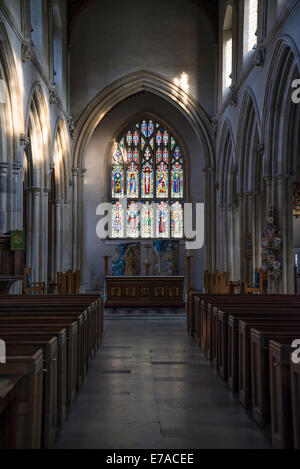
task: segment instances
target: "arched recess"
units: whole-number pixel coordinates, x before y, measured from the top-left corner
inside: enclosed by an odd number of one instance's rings
[[[183,91],[180,87],[160,76],[147,71],[141,71],[122,78],[103,90],[90,104],[79,119],[75,129],[73,143],[73,222],[77,230],[73,234],[73,268],[81,268],[82,261],[81,257],[82,229],[81,222],[83,218],[82,203],[83,181],[82,177],[85,171],[85,157],[88,144],[96,128],[109,111],[128,98],[142,92],[148,92],[164,99],[178,110],[188,121],[197,135],[201,152],[204,156],[206,168],[212,170],[213,178],[208,171],[207,184],[207,190],[211,193],[215,178],[215,157],[211,133],[211,121],[203,109],[193,97]],[[215,205],[214,198],[208,198],[206,206],[206,231],[209,235],[208,239],[215,239],[211,232],[215,230],[214,218],[215,214],[214,209]],[[208,266],[214,268],[215,258],[215,248],[213,243],[206,247],[206,261]]]
[[[51,179],[48,206],[48,280],[55,280],[57,272],[67,271],[71,264],[71,245],[69,238],[72,231],[71,226],[71,192],[70,188],[71,174],[71,160],[68,130],[65,121],[60,116],[56,123],[53,140],[52,149],[52,159],[50,181]]]
[[[241,256],[241,278],[243,282],[250,282],[254,281],[255,275],[255,269],[261,267],[261,235],[263,228],[263,224],[266,217],[266,199],[264,190],[263,167],[263,147],[261,143],[261,125],[258,108],[254,94],[248,86],[245,92],[241,106],[237,137],[238,184],[239,204],[240,230],[243,241]]]
[[[218,248],[217,257],[217,269],[224,272],[229,272],[232,280],[239,280],[239,255],[237,247],[239,242],[237,218],[237,182],[235,144],[231,124],[228,120],[225,120],[220,135],[217,151],[218,156],[217,171],[217,219],[218,223],[217,230],[217,244]]]
[[[50,143],[51,139],[50,134],[49,111],[42,89],[39,83],[34,83],[29,97],[26,118],[26,126],[28,139],[28,143],[25,150],[26,160],[24,176],[24,212],[26,215],[24,222],[24,228],[26,232],[26,260],[27,266],[32,268],[33,277],[35,281],[47,281],[48,223],[48,198],[50,190]]]
[[[20,143],[20,137],[23,130],[23,119],[21,101],[20,89],[14,56],[4,25],[0,21],[0,178],[1,184],[0,207],[0,233],[6,232],[12,229],[22,229],[21,193],[20,189],[22,178],[22,168],[23,164]]]
[[[267,183],[267,206],[275,206],[275,214],[283,237],[282,250],[282,274],[278,280],[270,282],[270,290],[283,293],[294,292],[294,267],[293,244],[293,215],[292,211],[293,191],[293,184],[296,174],[297,161],[299,162],[300,147],[299,143],[300,117],[300,106],[292,102],[292,83],[295,78],[299,78],[300,68],[300,53],[290,36],[284,36],[279,39],[275,49],[269,73],[264,110],[265,119],[263,125],[263,133],[265,140],[265,161],[264,170]]]

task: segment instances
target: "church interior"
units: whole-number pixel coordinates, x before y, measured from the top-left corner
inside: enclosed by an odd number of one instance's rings
[[[170,449],[300,449],[300,4],[300,0],[154,0],[151,5],[135,0],[0,0],[0,449]]]

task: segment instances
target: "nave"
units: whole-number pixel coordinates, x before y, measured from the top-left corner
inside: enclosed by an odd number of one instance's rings
[[[270,440],[251,419],[214,370],[210,364],[199,351],[195,341],[186,333],[186,319],[184,315],[153,315],[149,310],[147,315],[106,316],[103,345],[94,361],[72,412],[56,445],[56,449],[127,449],[132,448],[167,449],[266,449],[271,447]]]

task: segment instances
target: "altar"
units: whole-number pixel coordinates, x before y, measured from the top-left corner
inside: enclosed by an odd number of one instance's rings
[[[184,297],[184,277],[178,276],[166,277],[168,276],[161,277],[157,276],[153,277],[150,276],[146,277],[141,276],[137,277],[113,277],[107,276],[105,279],[105,289],[106,307],[157,307],[162,308],[166,307],[181,308],[185,306]]]

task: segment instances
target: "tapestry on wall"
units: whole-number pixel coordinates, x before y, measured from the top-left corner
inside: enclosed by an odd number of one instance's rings
[[[153,242],[153,271],[154,275],[165,275],[174,276],[179,275],[179,241],[167,240],[159,240]]]
[[[293,186],[293,216],[296,218],[300,218],[300,184],[299,182],[295,182]]]
[[[112,276],[137,276],[141,275],[141,243],[121,243],[116,249],[115,253],[112,260]]]
[[[262,235],[262,266],[265,271],[268,272],[270,279],[277,279],[281,275],[282,261],[281,255],[282,241],[282,237],[279,228],[275,222],[274,207],[269,207],[268,214],[266,230]]]

